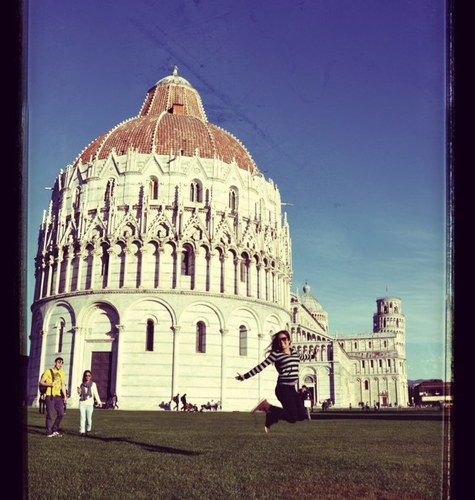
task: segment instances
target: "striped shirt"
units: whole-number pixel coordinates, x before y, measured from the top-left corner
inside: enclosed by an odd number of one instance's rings
[[[267,357],[266,359],[243,375],[244,379],[247,379],[255,375],[271,364],[274,364],[279,374],[277,384],[293,385],[298,383],[299,367],[300,359],[297,351],[292,346],[290,349],[290,355],[283,352],[276,352],[272,351]]]

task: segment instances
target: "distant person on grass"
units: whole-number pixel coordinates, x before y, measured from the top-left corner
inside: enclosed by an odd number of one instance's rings
[[[41,376],[39,384],[46,388],[45,407],[46,405],[46,437],[63,437],[60,433],[60,425],[65,413],[64,409],[67,402],[67,394],[65,382],[65,376],[62,368],[64,363],[63,358],[59,357],[55,359],[54,367],[45,371]],[[54,412],[56,412],[56,418],[53,423]]]
[[[187,404],[186,393],[185,394],[184,393],[180,399],[180,400],[182,404],[182,411],[186,411]]]
[[[267,355],[266,359],[246,373],[242,375],[238,373],[235,378],[240,381],[247,379],[255,375],[271,364],[274,364],[279,374],[275,391],[276,398],[282,403],[282,408],[272,405],[264,398],[251,412],[266,411],[265,428],[265,433],[269,432],[271,426],[280,420],[284,420],[290,423],[306,420],[307,416],[303,401],[298,391],[299,360],[299,354],[291,345],[291,340],[289,332],[285,330],[281,330],[272,336],[272,340],[267,350]]]
[[[84,370],[82,382],[77,389],[79,397],[80,425],[80,435],[84,437],[92,430],[92,416],[94,408],[94,400],[98,405],[102,406],[102,402],[99,395],[96,384],[92,380],[92,374],[90,370]]]

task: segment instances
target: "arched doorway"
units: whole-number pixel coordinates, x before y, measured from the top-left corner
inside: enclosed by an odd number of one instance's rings
[[[312,407],[314,406],[317,400],[317,393],[316,376],[314,375],[307,375],[306,377],[305,375],[303,382],[306,386],[311,397],[312,403]]]

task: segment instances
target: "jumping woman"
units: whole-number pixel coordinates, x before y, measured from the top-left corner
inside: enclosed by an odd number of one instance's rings
[[[256,375],[269,365],[273,363],[279,373],[275,390],[275,395],[282,405],[282,408],[272,405],[264,398],[251,412],[266,411],[265,428],[265,433],[269,432],[270,427],[280,420],[284,420],[290,423],[306,420],[307,416],[303,401],[298,392],[298,385],[299,365],[300,361],[298,353],[291,345],[291,340],[289,332],[285,330],[281,330],[272,336],[272,340],[266,352],[267,356],[262,362],[243,375],[239,374],[235,377],[237,380],[242,381]]]

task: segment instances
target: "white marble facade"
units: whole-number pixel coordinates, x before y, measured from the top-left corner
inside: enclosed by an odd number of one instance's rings
[[[37,404],[37,380],[44,369],[52,366],[57,355],[64,358],[72,407],[77,406],[76,388],[85,369],[92,369],[103,399],[116,392],[121,409],[158,409],[159,402],[168,402],[175,393],[186,393],[188,401],[198,404],[220,400],[223,410],[247,410],[262,396],[274,401],[275,369],[270,367],[244,384],[234,380],[235,373],[246,371],[262,360],[271,335],[283,327],[291,330],[295,344],[302,352],[301,382],[311,387],[317,402],[330,397],[339,408],[364,400],[406,405],[407,379],[405,372],[405,327],[399,298],[378,299],[372,333],[345,338],[329,333],[327,314],[305,286],[303,295],[291,294],[292,265],[290,231],[277,186],[270,178],[266,180],[243,145],[234,136],[208,122],[198,92],[175,71],[149,90],[139,114],[91,142],[56,178],[49,207],[44,215],[39,234],[28,375],[28,404]]]

